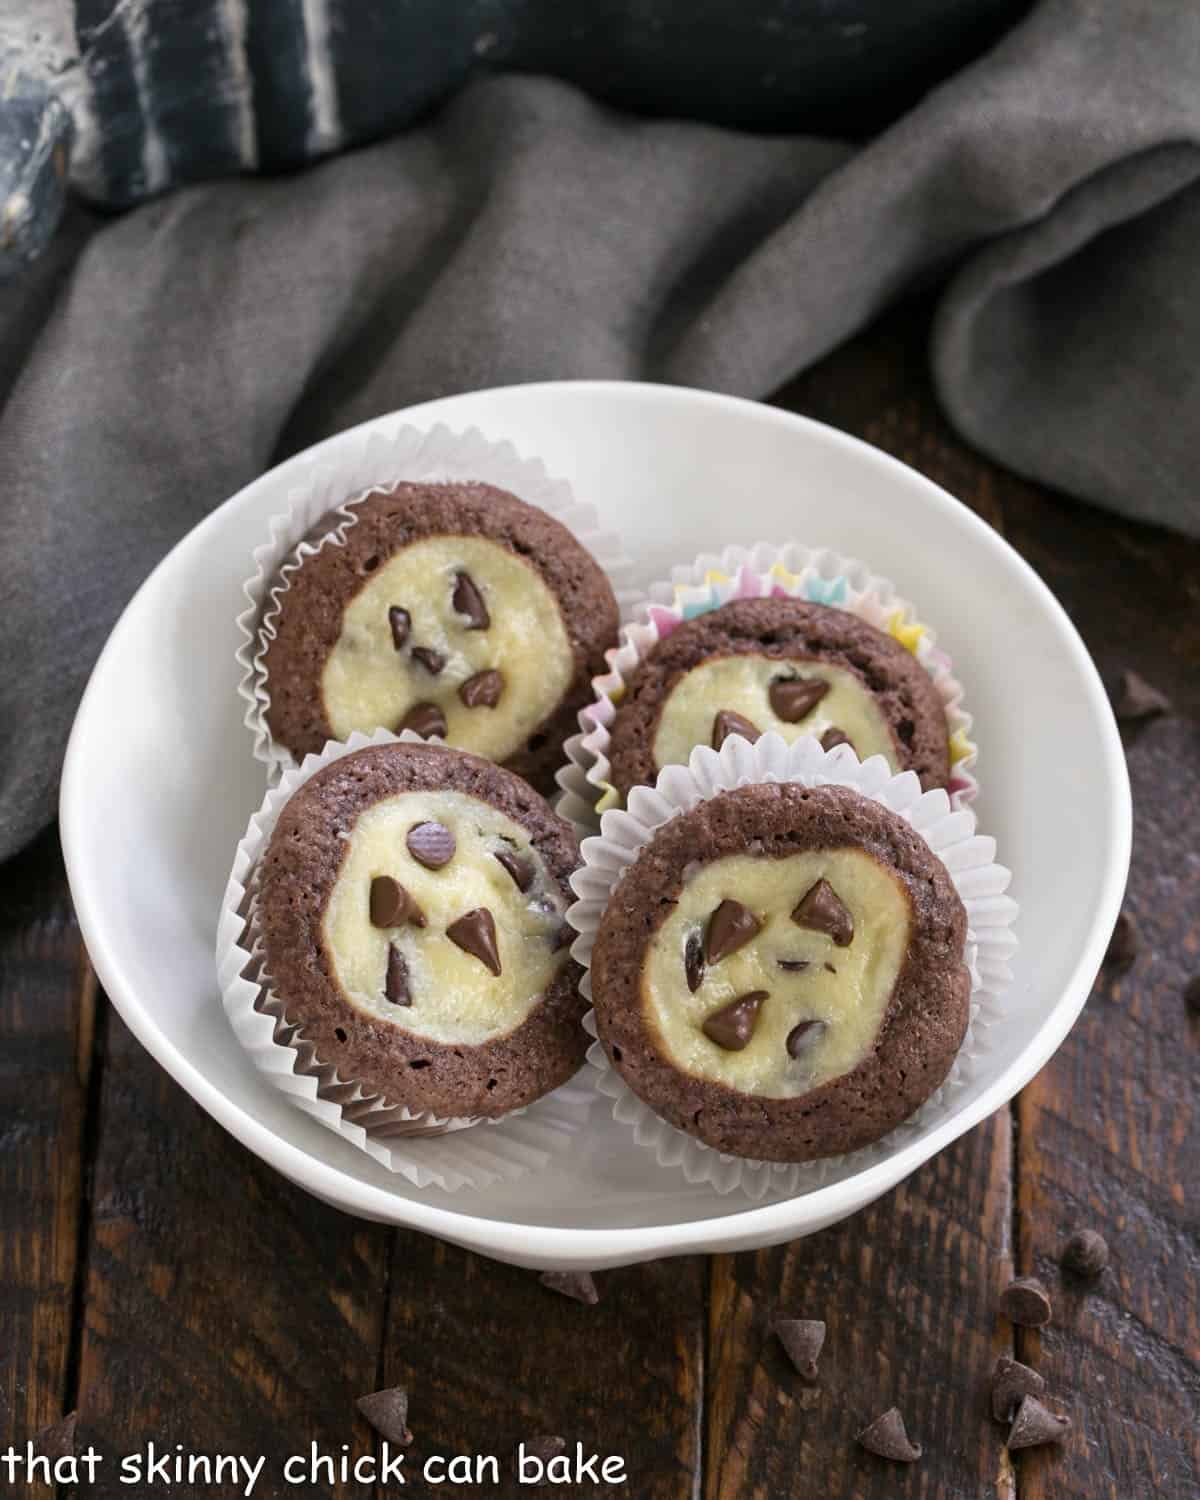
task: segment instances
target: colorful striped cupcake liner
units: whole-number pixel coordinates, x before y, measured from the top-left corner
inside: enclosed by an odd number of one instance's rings
[[[787,596],[846,610],[892,636],[914,655],[931,677],[944,707],[952,768],[948,792],[953,809],[969,807],[979,792],[974,771],[979,751],[971,738],[972,718],[963,706],[963,688],[954,675],[950,657],[937,646],[935,634],[887,579],[872,574],[864,563],[825,549],[810,549],[794,542],[782,547],[761,543],[750,548],[729,546],[721,555],[701,554],[692,564],[675,568],[670,579],[653,584],[633,607],[621,631],[619,644],[605,653],[609,671],[593,679],[594,701],[579,714],[581,731],[566,742],[567,763],[559,773],[559,812],[585,831],[594,829],[601,814],[622,805],[622,797],[612,781],[609,757],[610,726],[623,699],[629,675],[651,649],[681,625],[734,599]]]

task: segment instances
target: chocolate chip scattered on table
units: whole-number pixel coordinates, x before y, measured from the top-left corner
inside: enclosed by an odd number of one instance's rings
[[[1140,945],[1139,935],[1136,921],[1131,912],[1124,910],[1118,916],[1104,959],[1105,966],[1116,972],[1124,972],[1131,967],[1137,956]]]
[[[772,1323],[773,1330],[788,1358],[801,1377],[811,1383],[818,1379],[818,1361],[826,1338],[826,1324],[822,1320],[778,1318]]]
[[[1119,687],[1114,700],[1114,710],[1118,720],[1134,722],[1169,713],[1172,707],[1171,700],[1134,670],[1125,670],[1121,676]]]
[[[1010,1423],[1017,1408],[1026,1395],[1041,1395],[1045,1388],[1044,1378],[1029,1366],[1008,1356],[1002,1355],[997,1357],[991,1377],[991,1402],[993,1415],[997,1421]]]
[[[1048,1408],[1034,1395],[1026,1395],[1022,1400],[1014,1416],[1006,1445],[1012,1451],[1063,1440],[1072,1425],[1069,1417],[1055,1413]]]
[[[565,1439],[558,1435],[537,1435],[523,1440],[521,1447],[528,1458],[536,1459],[543,1471],[551,1460],[563,1454],[567,1446]],[[544,1480],[525,1480],[524,1484],[535,1488],[548,1482]],[[518,1451],[513,1454],[513,1466],[517,1466]]]
[[[1109,1251],[1106,1240],[1095,1230],[1084,1228],[1073,1233],[1066,1242],[1061,1259],[1063,1267],[1068,1271],[1082,1278],[1094,1278],[1099,1276],[1108,1265]]]
[[[542,1285],[566,1297],[590,1306],[598,1303],[600,1299],[598,1290],[591,1274],[587,1272],[567,1271],[569,1272],[549,1271],[541,1274],[540,1279]]]
[[[873,1454],[893,1462],[912,1463],[921,1458],[923,1450],[921,1445],[912,1441],[908,1435],[903,1417],[897,1407],[891,1407],[859,1432],[856,1439],[859,1444]]]
[[[1045,1287],[1036,1277],[1021,1277],[1013,1280],[1005,1287],[1000,1297],[1000,1310],[1012,1323],[1026,1327],[1040,1327],[1048,1323],[1052,1316],[1052,1304]]]
[[[409,1398],[406,1388],[397,1386],[380,1390],[357,1398],[356,1405],[358,1410],[376,1432],[394,1446],[402,1447],[410,1445],[413,1439],[407,1425]]]
[[[53,1464],[60,1458],[75,1456],[76,1450],[78,1412],[72,1411],[59,1419],[44,1426],[35,1433],[32,1441],[33,1451]]]

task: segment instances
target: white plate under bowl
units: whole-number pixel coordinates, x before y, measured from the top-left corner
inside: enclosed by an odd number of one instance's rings
[[[290,460],[246,487],[187,535],[144,583],[117,624],[94,671],[71,734],[61,794],[61,836],[81,929],[103,986],[136,1037],[196,1100],[251,1150],[313,1194],[354,1214],[427,1231],[494,1257],[527,1266],[600,1268],[675,1253],[753,1248],[805,1235],[849,1215],[898,1183],[920,1163],[1006,1102],[1049,1059],[1084,1005],[1122,899],[1130,848],[1130,794],[1121,743],[1096,670],[1069,619],[1036,575],[994,531],[930,481],[867,445],[817,423],[750,402],[684,389],[627,383],[581,382],[510,387],[438,400],[379,420],[474,426],[540,456],[620,531],[645,583],[699,552],[737,542],[801,540],[865,559],[935,624],[977,719],[982,829],[995,835],[1022,911],[1007,1026],[952,1116],[872,1167],[800,1197],[753,1206],[662,1170],[597,1099],[588,1129],[544,1172],[504,1187],[452,1194],[413,1188],[299,1112],[258,1075],[235,1041],[219,1001],[213,962],[215,918],[234,848],[264,789],[236,697],[235,625],[250,553],[307,461],[335,456],[341,436]]]

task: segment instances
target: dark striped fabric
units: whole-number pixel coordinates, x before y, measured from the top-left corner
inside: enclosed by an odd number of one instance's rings
[[[413,55],[390,59],[399,108],[423,111],[407,131],[287,175],[234,176],[178,189],[115,217],[76,209],[31,271],[0,291],[0,659],[21,667],[0,675],[0,855],[17,847],[51,816],[58,765],[78,695],[107,630],[140,579],[186,529],[279,456],[367,416],[461,389],[555,377],[651,378],[763,397],[913,289],[941,288],[931,352],[936,387],[949,417],[972,442],[1024,474],[1139,518],[1200,534],[1200,256],[1200,8],[1164,0],[1045,0],[998,43],[863,145],[803,133],[752,132],[617,112],[563,81],[512,75],[473,77],[441,104],[405,92],[424,86]],[[220,70],[199,66],[195,85],[208,113],[194,158],[171,108],[145,109],[179,59],[145,41],[104,83],[114,102],[138,98],[126,136],[114,131],[101,151],[81,127],[74,154],[76,176],[142,195],[194,160],[209,170],[266,155],[262,90],[219,92]],[[257,28],[240,32],[242,50],[304,79],[284,95],[311,151],[373,126],[377,71],[364,57],[322,71]],[[85,28],[90,57],[131,45],[154,0],[104,1]],[[305,24],[340,38],[350,15],[348,0],[295,0]],[[462,58],[461,9],[446,9],[436,55]],[[642,35],[632,13],[600,34],[618,50]],[[496,22],[471,45],[504,57],[506,32]],[[422,9],[413,3],[365,7],[376,17]],[[626,14],[597,0],[598,17]],[[730,102],[714,82],[714,111]]]

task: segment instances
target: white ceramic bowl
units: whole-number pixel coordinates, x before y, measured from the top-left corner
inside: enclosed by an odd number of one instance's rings
[[[859,1210],[1010,1098],[1050,1057],[1084,1005],[1124,893],[1130,846],[1130,794],[1121,743],[1097,672],[1070,621],[1038,577],[992,529],[931,482],[874,449],[823,425],[754,403],[690,390],[628,383],[578,382],[513,387],[446,398],[380,420],[474,426],[540,455],[622,534],[645,583],[700,550],[739,541],[799,539],[868,560],[933,622],[966,687],[981,749],[979,819],[1014,872],[1021,941],[1006,1005],[1011,1024],[952,1116],[869,1169],[800,1197],[755,1206],[688,1183],[635,1145],[598,1097],[588,1130],[545,1172],[504,1187],[453,1194],[413,1188],[296,1110],[256,1072],[235,1041],[219,1002],[212,955],[216,913],[234,848],[264,790],[236,697],[235,626],[249,556],[309,455],[299,455],[247,486],[187,535],[144,583],[117,624],[92,675],[70,739],[61,795],[62,842],[82,932],[103,986],[136,1036],[193,1097],[251,1150],[318,1197],[358,1215],[421,1229],[503,1260],[534,1267],[601,1268],[670,1254],[752,1248],[808,1234]],[[309,452],[332,457],[340,436]]]

